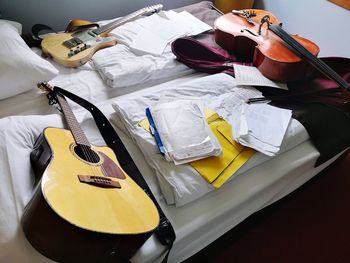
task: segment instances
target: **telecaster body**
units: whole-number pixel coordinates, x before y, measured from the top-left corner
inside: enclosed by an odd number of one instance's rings
[[[91,58],[97,50],[115,45],[117,40],[112,36],[107,36],[107,34],[101,35],[96,35],[90,34],[92,29],[86,29],[84,30],[78,31],[70,33],[61,33],[53,35],[50,35],[44,38],[41,44],[42,49],[44,54],[51,57],[58,63],[66,67],[78,67],[84,64],[91,59]],[[76,46],[69,47],[63,44],[73,39],[78,39],[82,41],[82,43],[76,43]]]

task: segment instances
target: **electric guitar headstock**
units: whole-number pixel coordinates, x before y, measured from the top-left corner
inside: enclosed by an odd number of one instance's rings
[[[144,15],[150,15],[154,13],[156,13],[162,10],[163,9],[163,5],[161,4],[158,4],[154,5],[145,7],[142,9],[144,13]]]

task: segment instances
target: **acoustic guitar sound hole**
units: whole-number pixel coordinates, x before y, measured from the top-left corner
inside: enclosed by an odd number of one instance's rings
[[[79,157],[85,161],[92,163],[97,163],[101,160],[100,159],[99,155],[88,146],[84,145],[78,145],[74,146],[74,151]]]

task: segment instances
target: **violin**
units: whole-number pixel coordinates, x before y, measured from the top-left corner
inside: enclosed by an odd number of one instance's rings
[[[256,66],[264,76],[270,79],[283,82],[301,80],[311,73],[314,68],[318,70],[330,79],[334,80],[340,87],[350,91],[348,83],[343,79],[332,69],[325,63],[317,57],[320,50],[316,44],[309,40],[298,35],[291,35],[282,29],[282,25],[276,16],[269,12],[264,10],[252,9],[238,11],[234,10],[231,12],[223,15],[217,19],[214,24],[215,31],[214,32],[215,41],[218,45],[239,57],[240,61],[252,61],[254,66]]]

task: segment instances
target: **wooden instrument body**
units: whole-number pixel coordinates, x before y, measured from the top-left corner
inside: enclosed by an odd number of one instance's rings
[[[92,31],[92,29],[84,29],[73,32],[67,33],[61,33],[47,36],[42,40],[41,44],[42,50],[44,54],[51,57],[58,63],[66,67],[78,67],[84,64],[91,59],[95,52],[100,49],[112,46],[116,44],[116,39],[112,36],[107,36],[106,33],[99,35],[90,34]],[[75,37],[77,37],[84,42],[72,48],[69,48],[63,44],[66,40],[67,41]],[[73,53],[73,56],[68,54]]]
[[[163,4],[155,4],[157,5],[148,6],[121,18],[115,20],[98,28],[93,28],[96,23],[92,23],[84,20],[75,20],[71,21],[66,30],[74,30],[73,32],[67,33],[61,33],[45,37],[41,43],[43,53],[51,57],[58,63],[67,67],[77,67],[82,65],[91,59],[91,58],[96,51],[103,48],[112,46],[116,44],[116,40],[113,36],[108,36],[108,33],[115,28],[123,24],[139,17],[153,14],[159,11],[163,8]]]
[[[79,182],[78,174],[88,175],[92,173],[97,176],[105,176],[105,172],[112,173],[115,165],[122,171],[112,150],[107,147],[90,146],[97,153],[101,159],[98,163],[89,163],[79,157],[74,151],[74,139],[70,131],[56,128],[46,128],[38,143],[31,159],[37,176],[41,177],[33,198],[26,207],[22,220],[23,230],[31,244],[44,255],[59,262],[100,262],[102,258],[113,258],[130,257],[135,251],[149,236],[159,223],[159,217],[157,209],[153,202],[139,186],[124,172],[125,179],[117,179],[122,188],[106,188]]]
[[[258,33],[261,18],[266,15],[270,15],[270,24],[279,24],[278,19],[272,14],[266,11],[253,9],[252,11],[256,12],[257,16],[251,19],[253,23],[249,23],[246,19],[238,15],[232,13],[228,13],[218,18],[215,22],[215,40],[218,45],[238,56],[242,61],[252,61],[264,76],[275,81],[288,81],[299,80],[305,77],[307,72],[311,72],[311,68],[308,62],[302,59],[289,49],[281,39],[268,29],[266,24],[263,25],[260,36]],[[297,35],[291,36],[295,39],[315,56],[319,53],[319,47],[314,43],[309,40]]]

